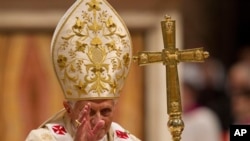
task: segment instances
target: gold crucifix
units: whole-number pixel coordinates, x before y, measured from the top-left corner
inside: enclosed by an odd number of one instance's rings
[[[164,44],[164,49],[160,52],[140,52],[135,56],[133,57],[135,61],[137,61],[140,66],[145,65],[152,63],[162,62],[166,66],[167,100],[167,112],[169,116],[168,127],[171,133],[173,141],[180,141],[182,132],[184,128],[184,123],[181,116],[182,111],[179,82],[177,66],[179,62],[203,62],[209,56],[209,52],[203,51],[203,48],[198,48],[179,51],[175,46],[175,21],[170,18],[169,16],[165,16],[165,20],[161,22],[162,31]]]

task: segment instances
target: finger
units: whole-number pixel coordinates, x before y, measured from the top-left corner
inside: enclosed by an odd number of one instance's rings
[[[76,120],[77,124],[77,128],[84,128],[84,126],[86,130],[86,127],[89,128],[90,131],[91,129],[92,128],[85,126],[86,122],[90,121],[89,120],[90,107],[90,103],[86,103],[88,104],[84,105],[83,109],[81,111],[78,116],[78,119]]]
[[[85,117],[82,122],[82,124],[85,124],[87,121]]]
[[[78,118],[80,122],[83,122],[84,119],[88,120],[89,118],[90,109],[90,105],[88,102],[83,108],[79,114]]]
[[[89,122],[88,124],[86,118],[84,118],[81,123],[78,127],[78,130],[80,127],[81,130],[90,131],[91,129]]]
[[[90,115],[91,105],[92,104],[88,103],[85,105],[86,110],[86,114],[85,112],[86,115],[83,116],[85,116],[87,121],[91,120],[90,119]]]
[[[98,133],[99,130],[104,127],[105,123],[105,121],[101,120],[100,121],[99,120],[93,129],[92,132],[94,134]]]

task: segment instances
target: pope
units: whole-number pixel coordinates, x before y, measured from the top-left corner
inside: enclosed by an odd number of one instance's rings
[[[60,20],[57,26],[52,39],[51,48],[52,62],[56,74],[64,93],[65,101],[63,101],[64,108],[42,124],[39,128],[32,130],[27,137],[25,141],[138,141],[140,140],[130,133],[117,123],[113,122],[114,111],[129,70],[132,58],[132,45],[130,36],[126,26],[120,17],[112,7],[104,0],[77,0]]]

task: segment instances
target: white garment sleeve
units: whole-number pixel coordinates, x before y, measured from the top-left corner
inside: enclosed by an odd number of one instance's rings
[[[38,129],[32,130],[27,137],[25,141],[56,141],[56,140],[49,130],[48,129],[40,128]]]
[[[142,141],[136,137],[132,134],[130,134],[130,139],[131,137],[132,141]]]

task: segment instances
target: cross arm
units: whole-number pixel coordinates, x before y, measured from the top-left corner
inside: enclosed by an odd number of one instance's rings
[[[141,66],[153,63],[163,62],[163,64],[167,65],[172,63],[170,62],[202,62],[207,58],[209,57],[209,53],[208,52],[203,50],[203,48],[198,48],[182,50],[180,51],[176,48],[173,50],[172,48],[171,50],[167,49],[163,49],[162,52],[148,52],[142,51],[144,52],[138,52],[137,55],[134,56],[133,59],[136,63],[137,62],[139,63],[137,64]]]

